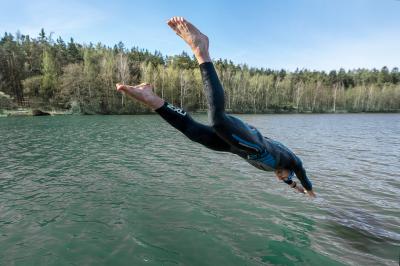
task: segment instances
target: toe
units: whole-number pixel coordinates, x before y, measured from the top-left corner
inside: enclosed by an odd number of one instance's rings
[[[173,21],[176,26],[178,24],[178,20],[177,17],[175,17],[174,16]]]
[[[150,86],[150,83],[144,82],[140,84],[135,87],[143,87]]]
[[[116,86],[117,91],[126,91],[126,86],[118,83]]]
[[[173,30],[176,32],[179,32],[178,24],[173,20],[171,20],[168,22],[168,26]]]
[[[176,26],[176,25],[173,21],[169,21],[168,24],[169,27],[175,30]]]
[[[173,17],[169,19],[168,23],[171,24],[176,24],[176,17]]]
[[[182,27],[185,31],[189,31],[188,26],[186,22],[184,22],[182,23]]]

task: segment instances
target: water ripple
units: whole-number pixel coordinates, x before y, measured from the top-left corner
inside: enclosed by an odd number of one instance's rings
[[[398,180],[400,156],[400,115],[371,114],[367,115],[242,115],[241,118],[256,126],[266,135],[284,142],[302,158],[319,196],[315,201],[293,192],[274,178],[272,173],[257,170],[235,155],[210,151],[200,145],[191,142],[156,116],[117,116],[8,118],[0,121],[0,264],[65,265],[109,264],[122,265],[197,265],[206,263],[216,265],[305,264],[322,265],[392,265],[397,262],[400,242],[400,184]],[[194,118],[204,122],[207,117],[199,115]]]

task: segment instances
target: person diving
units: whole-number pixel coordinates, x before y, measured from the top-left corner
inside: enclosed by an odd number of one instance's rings
[[[264,136],[253,126],[246,123],[240,119],[225,112],[224,91],[216,72],[209,53],[209,39],[192,24],[182,17],[173,17],[166,22],[171,29],[189,45],[199,65],[204,87],[204,92],[207,97],[210,125],[205,125],[195,121],[186,111],[169,103],[158,96],[153,91],[153,86],[147,82],[135,86],[116,84],[117,91],[123,92],[131,98],[139,101],[150,107],[172,126],[181,132],[192,141],[199,143],[212,150],[223,152],[228,152],[238,155],[257,168],[266,171],[274,171],[277,178],[302,193],[306,193],[312,197],[316,196],[301,160],[288,148],[280,142]],[[301,185],[293,180],[294,175],[300,181]]]

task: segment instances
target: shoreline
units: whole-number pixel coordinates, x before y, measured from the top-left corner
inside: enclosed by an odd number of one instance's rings
[[[53,116],[76,115],[82,116],[99,115],[148,115],[155,114],[154,111],[134,113],[116,114],[117,113],[103,114],[99,113],[91,114],[74,113],[70,110],[52,110],[25,108],[19,108],[14,110],[0,109],[0,117],[15,117],[38,116]],[[321,112],[304,111],[298,112],[292,111],[278,110],[274,111],[274,110],[263,112],[232,112],[228,110],[226,113],[236,115],[254,115],[277,114],[393,114],[400,113],[400,110],[378,111],[355,111],[341,110],[334,112],[325,111]],[[207,114],[207,110],[201,110],[197,111],[188,111],[194,115],[203,114]]]
[[[71,111],[67,110],[63,111],[57,110],[58,111],[52,110],[37,109],[27,108],[19,108],[14,110],[0,109],[0,117],[16,117],[37,116],[51,116],[68,115],[72,115]]]

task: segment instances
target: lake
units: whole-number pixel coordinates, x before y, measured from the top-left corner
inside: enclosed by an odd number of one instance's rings
[[[303,161],[318,197],[314,200],[297,193],[275,178],[273,173],[260,171],[235,155],[212,151],[187,139],[156,115],[116,116],[73,116],[0,118],[0,265],[276,265],[398,265],[400,248],[400,114],[340,114],[300,115],[238,115],[245,121],[255,126],[265,135],[280,141],[292,149]],[[206,122],[206,115],[194,115],[195,119]]]

